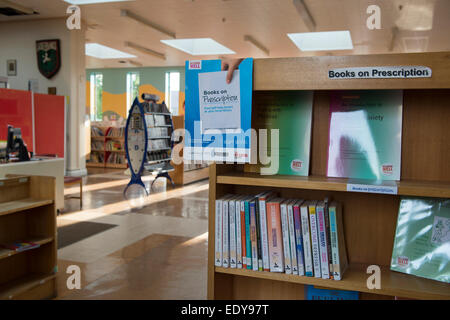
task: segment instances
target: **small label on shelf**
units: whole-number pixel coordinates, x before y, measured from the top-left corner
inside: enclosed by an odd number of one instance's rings
[[[347,191],[356,192],[370,193],[387,194],[394,194],[394,195],[398,193],[398,187],[396,186],[376,185],[356,184],[348,183],[347,186]]]
[[[432,69],[428,67],[422,66],[378,66],[376,67],[363,67],[341,68],[332,69],[328,71],[328,78],[333,80],[338,79],[381,79],[400,78],[404,79],[411,78],[430,78],[432,75]]]

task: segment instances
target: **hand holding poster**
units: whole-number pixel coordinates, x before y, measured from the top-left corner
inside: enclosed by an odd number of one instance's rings
[[[253,58],[247,58],[240,63],[239,69],[234,71],[232,81],[228,84],[226,80],[227,71],[221,71],[221,60],[186,61],[186,86],[185,145],[183,154],[184,160],[219,161],[247,163],[251,161],[250,157],[251,137],[251,122]]]

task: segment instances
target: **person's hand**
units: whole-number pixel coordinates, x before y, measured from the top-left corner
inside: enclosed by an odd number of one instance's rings
[[[226,79],[226,82],[229,84],[231,82],[233,75],[234,70],[237,69],[240,64],[244,59],[240,58],[238,59],[223,59],[222,62],[222,70],[225,71],[227,70],[228,71]]]

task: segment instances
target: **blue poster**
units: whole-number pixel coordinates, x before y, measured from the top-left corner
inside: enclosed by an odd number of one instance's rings
[[[199,160],[208,161],[250,163],[251,133],[251,121],[253,81],[253,58],[248,58],[243,60],[233,74],[231,82],[227,84],[226,77],[227,71],[221,71],[221,60],[206,60],[186,61],[186,79],[185,92],[186,96],[185,109],[185,135],[183,155],[185,161]]]

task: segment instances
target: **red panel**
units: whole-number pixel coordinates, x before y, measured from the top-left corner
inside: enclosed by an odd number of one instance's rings
[[[18,90],[6,89],[0,88],[0,140],[7,140],[7,126],[8,124],[21,129],[23,139],[26,144],[29,151],[33,151],[32,128],[32,119],[31,92]]]
[[[65,123],[64,96],[49,95],[43,94],[34,94],[35,116],[35,136],[36,154],[55,154],[59,157],[64,158],[64,129]]]

